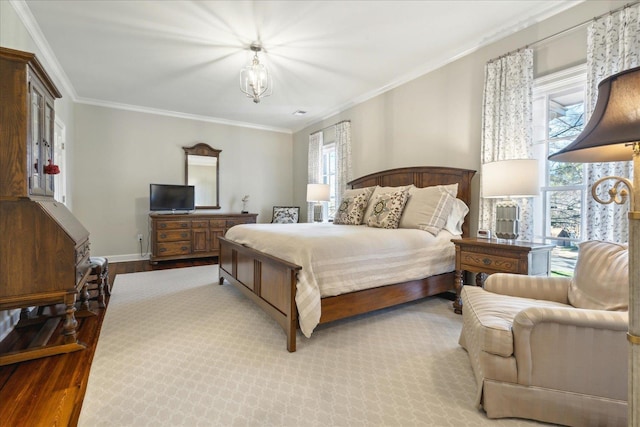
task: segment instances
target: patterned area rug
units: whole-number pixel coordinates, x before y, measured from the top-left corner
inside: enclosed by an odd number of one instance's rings
[[[298,333],[297,353],[287,353],[283,330],[230,284],[218,286],[218,271],[215,265],[120,275],[116,278],[92,366],[87,390],[79,421],[80,426],[453,426],[530,426],[538,423],[521,420],[490,420],[473,405],[475,384],[466,352],[457,344],[462,318],[452,312],[450,301],[436,297],[320,326],[309,340]]]

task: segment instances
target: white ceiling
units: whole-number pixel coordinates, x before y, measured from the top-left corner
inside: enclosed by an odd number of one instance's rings
[[[76,101],[141,110],[178,113],[178,115],[284,131],[294,131],[423,74],[482,46],[580,3],[574,0],[512,1],[225,1],[102,1],[14,0],[14,4],[22,5],[23,19],[34,18],[47,43],[59,73],[64,73],[65,85]],[[249,44],[259,40],[267,51],[259,55],[273,76],[273,95],[256,105],[239,90],[239,70],[250,62]],[[293,116],[295,110],[308,111],[305,116]]]

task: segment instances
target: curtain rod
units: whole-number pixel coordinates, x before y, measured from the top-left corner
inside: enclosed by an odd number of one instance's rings
[[[310,134],[311,135],[313,135],[317,133],[322,132],[330,128],[343,123],[350,122],[350,120],[343,120],[341,121],[336,123],[325,127],[321,129]]]
[[[487,62],[492,62],[512,54],[519,51],[529,48],[537,46],[545,42],[567,34],[583,27],[594,21],[595,21],[605,16],[614,14],[625,9],[636,5],[640,3],[640,0],[632,2],[618,8],[605,13],[575,25],[567,29],[565,29],[533,42],[522,47],[511,51],[507,53],[494,58]]]

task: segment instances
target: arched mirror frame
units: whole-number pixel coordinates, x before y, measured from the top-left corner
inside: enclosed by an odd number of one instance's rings
[[[189,183],[189,155],[214,157],[216,158],[215,183],[215,205],[211,206],[204,206],[196,205],[195,209],[220,209],[219,200],[219,180],[220,162],[219,155],[222,150],[215,149],[204,143],[197,143],[191,147],[182,147],[185,153],[185,185]]]

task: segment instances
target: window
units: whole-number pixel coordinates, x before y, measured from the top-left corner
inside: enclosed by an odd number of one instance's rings
[[[330,198],[327,209],[323,209],[327,214],[329,219],[333,219],[336,209],[336,154],[335,143],[331,142],[322,146],[321,169],[321,183],[325,184],[329,184],[330,190]]]
[[[63,122],[56,115],[55,119],[54,132],[54,164],[58,165],[60,169],[60,173],[53,176],[54,178],[54,197],[56,201],[66,204],[66,161],[65,148],[66,128]]]
[[[576,243],[584,240],[585,218],[584,212],[586,205],[587,190],[584,165],[575,163],[560,163],[547,160],[548,156],[562,149],[574,140],[582,130],[585,124],[584,109],[586,78],[586,67],[579,66],[537,79],[534,84],[533,105],[534,140],[534,156],[540,160],[541,172],[541,197],[534,199],[534,236],[556,243],[556,247],[552,254],[552,272],[561,275],[572,275],[577,255]]]

